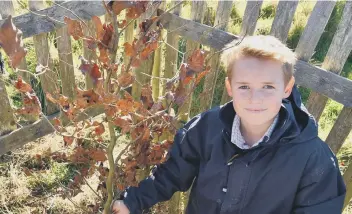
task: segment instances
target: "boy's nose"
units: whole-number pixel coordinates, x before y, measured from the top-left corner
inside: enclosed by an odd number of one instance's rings
[[[250,103],[261,103],[263,102],[262,98],[263,100],[263,97],[260,91],[255,90],[251,90],[249,99]]]

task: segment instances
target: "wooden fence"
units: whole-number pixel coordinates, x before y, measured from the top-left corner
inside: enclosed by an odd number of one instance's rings
[[[308,110],[319,120],[329,98],[334,100],[344,105],[326,140],[333,151],[337,153],[350,133],[352,125],[352,81],[340,76],[343,67],[351,51],[352,47],[352,2],[347,1],[344,8],[342,17],[321,68],[314,66],[308,62],[312,56],[336,3],[335,1],[317,1],[297,45],[295,51],[299,59],[296,65],[295,79],[298,85],[312,89],[307,105]],[[51,67],[52,63],[50,58],[47,33],[54,31],[60,38],[57,42],[60,62],[59,67],[63,93],[69,97],[73,97],[74,79],[74,70],[72,66],[71,41],[63,21],[64,16],[77,19],[76,15],[82,19],[90,20],[92,15],[101,16],[105,14],[105,9],[100,1],[73,1],[56,4],[49,8],[43,8],[43,2],[36,0],[29,0],[29,8],[32,12],[14,17],[14,23],[23,33],[24,38],[33,37],[38,63]],[[233,1],[218,1],[214,26],[202,25],[207,1],[192,1],[191,20],[180,17],[180,7],[169,13],[165,13],[161,10],[157,11],[163,16],[161,22],[167,31],[167,43],[177,48],[180,37],[186,38],[186,55],[201,45],[210,47],[211,52],[215,53],[223,48],[226,43],[240,38],[239,36],[254,34],[255,29],[263,1],[248,1],[246,7],[241,28],[241,33],[237,36],[226,32]],[[9,99],[3,82],[0,78],[0,155],[19,147],[26,143],[54,132],[45,119],[37,119],[31,124],[18,129],[16,125]],[[279,1],[270,33],[286,43],[298,1]],[[165,71],[160,73],[160,65],[152,62],[160,59],[163,53],[156,53],[145,62],[144,68],[148,68],[149,75],[157,75],[166,78],[171,78],[177,71],[177,50],[169,46],[165,47]],[[211,62],[212,72],[206,76],[203,89],[207,91],[208,96],[201,100],[202,111],[210,107],[214,98],[214,89],[218,75],[220,71],[219,55],[218,52]],[[52,93],[55,89],[56,74],[47,71],[40,79],[43,90]],[[348,187],[345,205],[352,198],[352,164],[350,164],[344,174],[344,179]],[[14,13],[14,9],[11,1],[0,1],[2,19]],[[49,102],[45,102],[45,113],[49,119],[59,115],[58,108]],[[186,120],[191,107],[192,101],[192,95],[180,111]],[[140,81],[146,83],[161,84],[153,78],[142,75],[135,77]],[[132,24],[125,32],[125,41],[132,42],[134,33]],[[132,93],[134,97],[139,97],[140,89],[137,85],[133,85]],[[83,52],[86,59],[91,59],[95,57],[85,48]],[[86,114],[93,116],[103,112],[99,109],[94,109]],[[224,90],[222,98],[222,103],[230,99]],[[87,76],[86,81],[86,88],[92,87],[91,80]],[[22,72],[23,79],[28,82],[29,78],[27,73]],[[21,64],[21,69],[26,69],[25,59]],[[91,21],[86,21],[87,25],[93,27]],[[177,4],[175,0],[170,4]],[[0,20],[0,25],[5,21]],[[84,33],[89,34],[88,29]],[[125,56],[124,61],[129,59]],[[141,17],[139,21],[146,17]]]

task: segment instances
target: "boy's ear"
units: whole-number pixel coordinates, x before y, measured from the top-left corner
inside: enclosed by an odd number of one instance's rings
[[[228,77],[226,77],[225,82],[226,89],[229,96],[232,97],[231,83]]]
[[[284,98],[288,98],[290,95],[292,91],[293,87],[295,83],[295,79],[293,75],[287,84],[286,88],[285,89],[285,93]]]

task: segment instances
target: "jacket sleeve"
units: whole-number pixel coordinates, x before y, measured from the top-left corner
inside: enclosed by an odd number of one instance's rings
[[[194,118],[182,128],[178,130],[174,138],[174,142],[167,154],[167,159],[165,162],[154,167],[151,175],[139,183],[138,187],[128,187],[121,195],[120,199],[124,201],[125,205],[129,208],[131,214],[137,214],[142,213],[143,210],[151,207],[156,203],[168,200],[172,197],[175,192],[180,191],[187,191],[190,187],[194,179],[198,172],[199,164],[199,144],[197,140],[192,137],[194,125],[198,122],[198,118]]]
[[[302,178],[300,182],[299,189],[296,195],[294,208],[292,214],[341,214],[344,202],[346,191],[345,185],[338,166],[338,161],[326,144],[322,142],[322,147],[313,153],[310,157],[307,164]]]

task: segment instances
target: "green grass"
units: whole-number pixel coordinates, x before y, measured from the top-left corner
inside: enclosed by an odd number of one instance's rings
[[[76,174],[75,169],[76,171],[76,167],[72,165],[69,165],[65,163],[58,163],[53,161],[49,165],[50,169],[45,171],[41,173],[33,173],[33,175],[29,176],[27,182],[28,180],[28,188],[35,192],[34,194],[38,194],[43,195],[55,190],[61,186],[66,186],[74,176]]]

